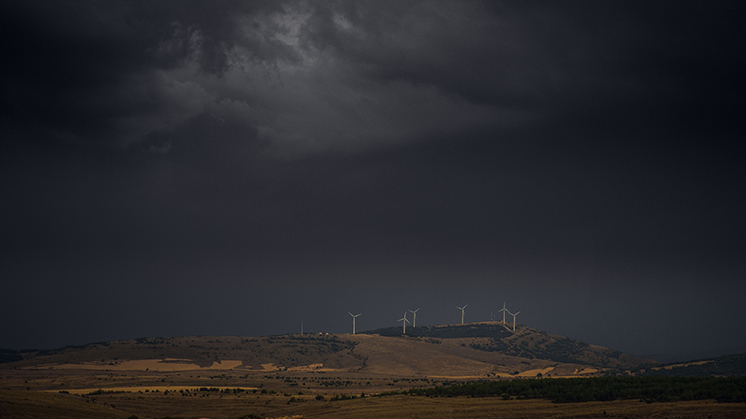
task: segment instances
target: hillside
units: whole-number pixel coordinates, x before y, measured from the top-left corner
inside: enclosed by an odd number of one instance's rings
[[[438,326],[407,328],[407,336],[425,338],[460,339],[470,338],[467,344],[472,348],[480,351],[491,352],[534,360],[545,360],[563,363],[586,365],[602,368],[626,369],[652,361],[629,355],[603,347],[573,340],[565,337],[554,335],[524,326],[518,326],[514,333],[501,322],[484,322],[460,325]],[[401,336],[402,328],[388,328],[364,332],[386,336]]]
[[[265,337],[191,337],[145,338],[95,343],[49,350],[6,354],[6,359],[13,361],[0,365],[4,368],[118,370],[164,371],[211,370],[231,370],[235,372],[302,371],[335,371],[353,373],[370,373],[391,376],[465,379],[552,376],[584,376],[601,374],[613,369],[625,370],[638,367],[650,361],[521,326],[513,333],[500,323],[491,322],[449,326],[420,327],[408,329],[406,336],[402,336],[399,329],[382,329],[354,335],[288,335]]]
[[[705,359],[694,360],[683,363],[674,363],[645,368],[633,371],[634,375],[649,376],[665,376],[688,377],[736,376],[746,376],[746,353],[742,353]]]
[[[0,365],[0,409],[7,417],[107,417],[124,419],[134,417],[204,417],[232,419],[243,417],[423,417],[439,411],[449,417],[645,417],[663,416],[692,417],[742,417],[743,410],[712,410],[714,405],[699,400],[743,401],[743,377],[706,379],[670,377],[603,377],[618,372],[674,371],[687,368],[717,365],[739,368],[744,357],[726,357],[683,365],[653,366],[628,355],[521,326],[514,333],[497,323],[477,323],[464,325],[412,328],[405,337],[396,329],[382,329],[379,334],[293,335],[262,337],[191,337],[145,338],[95,343],[43,351],[1,351],[6,362]],[[566,409],[557,403],[604,400],[603,408],[593,402]],[[672,412],[671,401],[698,400]],[[666,401],[665,410],[651,410],[649,402]],[[544,377],[591,377],[553,380]],[[526,406],[541,406],[531,415]]]
[[[242,369],[272,369],[271,364],[287,367],[296,367],[321,364],[328,368],[343,369],[360,366],[362,361],[350,351],[355,344],[334,335],[285,335],[272,337],[172,337],[142,338],[63,347],[58,349],[37,351],[26,351],[18,353],[24,359],[11,363],[18,368],[43,364],[70,364],[93,363],[114,369],[128,360],[165,360],[164,369],[181,365],[194,365],[194,368],[207,368],[224,361],[237,361]]]

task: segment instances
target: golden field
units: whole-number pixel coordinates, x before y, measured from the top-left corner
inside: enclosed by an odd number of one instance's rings
[[[146,338],[93,344],[25,354],[21,360],[0,365],[0,418],[158,418],[211,419],[251,417],[283,418],[617,418],[675,417],[680,418],[746,418],[746,405],[704,401],[648,404],[635,400],[558,404],[543,400],[504,400],[500,397],[473,398],[469,397],[434,398],[384,393],[475,380],[576,377],[596,376],[609,370],[598,365],[636,365],[642,362],[632,357],[615,355],[610,361],[599,358],[610,351],[605,348],[579,345],[578,358],[600,360],[596,364],[569,363],[510,355],[483,347],[491,343],[483,336],[445,339],[359,335],[292,335],[257,338],[227,337],[198,337]],[[525,348],[551,341],[548,335],[521,330],[508,338]]]

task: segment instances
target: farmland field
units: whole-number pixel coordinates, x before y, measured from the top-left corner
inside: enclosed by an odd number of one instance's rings
[[[323,400],[316,400],[315,396],[287,396],[283,394],[225,394],[216,392],[202,393],[186,396],[179,392],[117,393],[82,396],[36,391],[0,391],[0,418],[57,418],[62,417],[91,418],[129,418],[133,416],[140,418],[207,418],[222,419],[239,418],[250,415],[273,418],[291,417],[324,418],[500,418],[640,418],[659,417],[682,418],[746,418],[746,407],[742,404],[717,403],[713,401],[698,401],[650,404],[637,401],[621,401],[557,404],[544,400],[503,400],[499,398],[430,398],[399,395],[383,397],[370,397],[332,401],[327,397]]]
[[[721,393],[708,395],[696,388],[690,394],[700,394],[697,400],[677,396],[655,397],[614,397],[574,404],[579,398],[552,399],[538,392],[544,383],[582,384],[572,389],[587,400],[594,400],[593,387],[581,389],[583,384],[643,386],[655,382],[657,386],[687,384],[687,379],[631,377],[612,383],[601,375],[627,368],[644,368],[644,360],[526,329],[506,339],[524,339],[513,347],[489,336],[466,336],[462,327],[449,330],[441,328],[421,331],[442,336],[403,337],[371,335],[278,336],[258,338],[218,337],[144,338],[13,354],[13,361],[0,364],[0,418],[211,418],[215,419],[250,418],[545,418],[636,418],[659,417],[694,418],[746,418],[746,403],[717,403],[738,400],[746,382],[740,378],[716,381],[718,386],[727,385],[726,398]],[[489,383],[492,379],[504,384],[516,383],[520,392],[493,385],[488,389],[476,386],[452,386],[464,383]],[[478,334],[501,332],[499,327],[467,325],[467,332]],[[537,354],[573,362],[536,358]],[[443,337],[448,332],[458,336]]]

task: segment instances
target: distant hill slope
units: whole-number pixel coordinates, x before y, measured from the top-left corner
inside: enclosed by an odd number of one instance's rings
[[[7,364],[21,367],[42,364],[63,364],[93,362],[99,362],[114,365],[124,360],[161,359],[171,359],[190,360],[202,367],[207,367],[217,361],[230,360],[242,361],[243,367],[261,369],[263,364],[275,364],[287,367],[303,366],[321,363],[329,368],[342,369],[361,366],[362,360],[350,351],[354,346],[353,342],[341,339],[334,335],[315,335],[307,334],[264,337],[205,337],[201,336],[189,337],[170,337],[142,338],[63,347],[59,349],[21,352],[22,360]]]
[[[746,376],[746,353],[737,354],[690,361],[683,363],[675,363],[650,367],[634,371],[635,375],[650,376],[668,376],[691,377],[730,376]]]
[[[43,368],[126,369],[160,371],[210,368],[249,371],[272,371],[291,369],[299,373],[321,369],[405,377],[429,377],[473,379],[550,376],[572,377],[604,374],[612,369],[625,370],[639,367],[649,361],[597,346],[591,345],[521,326],[514,333],[501,323],[491,322],[446,326],[420,327],[408,329],[404,337],[398,328],[381,329],[355,335],[287,335],[264,337],[191,337],[145,338],[106,342],[41,351],[6,354],[9,362],[1,364],[0,368]]]
[[[530,359],[539,359],[565,363],[587,365],[604,368],[628,369],[639,365],[654,362],[642,358],[629,355],[603,347],[577,341],[564,337],[550,334],[524,326],[518,326],[514,332],[501,322],[484,322],[459,325],[437,326],[407,328],[407,336],[413,337],[455,339],[473,338],[469,345],[472,349]],[[384,336],[401,336],[402,328],[386,328],[363,332],[369,334],[378,334]]]
[[[504,324],[497,322],[486,322],[482,323],[471,323],[460,325],[446,325],[415,327],[408,327],[406,336],[413,337],[445,338],[446,339],[484,337],[498,339],[506,338],[512,336],[513,332],[508,329]],[[390,327],[361,332],[361,334],[375,334],[385,336],[397,337],[402,336],[402,327]]]
[[[23,359],[23,358],[20,352],[15,350],[9,349],[0,349],[0,364],[9,362],[13,362],[18,361]]]

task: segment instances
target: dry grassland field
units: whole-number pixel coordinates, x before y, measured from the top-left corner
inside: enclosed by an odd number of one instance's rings
[[[358,398],[351,400],[317,400],[311,395],[289,397],[283,394],[245,395],[201,394],[186,397],[178,393],[122,393],[81,396],[33,391],[0,391],[0,418],[132,418],[207,418],[224,419],[256,416],[271,418],[299,417],[312,418],[530,418],[746,418],[746,410],[743,405],[703,401],[647,404],[637,401],[622,401],[554,404],[545,400],[503,400],[499,398],[431,398],[399,395],[395,396]]]
[[[636,418],[659,417],[696,418],[746,418],[746,406],[742,403],[720,403],[710,400],[664,403],[646,403],[639,400],[618,400],[605,402],[557,403],[541,399],[521,400],[498,397],[433,397],[386,393],[479,380],[508,379],[518,380],[538,377],[586,377],[603,373],[608,368],[577,363],[526,358],[483,349],[484,341],[477,339],[442,339],[364,335],[290,336],[253,338],[229,337],[193,337],[144,339],[109,342],[24,354],[22,360],[0,364],[0,417],[5,418],[227,418],[521,418]],[[604,348],[592,347],[589,353],[579,351],[577,357],[596,357]],[[617,365],[623,357],[617,356],[609,365]],[[629,365],[641,362],[629,357]]]

